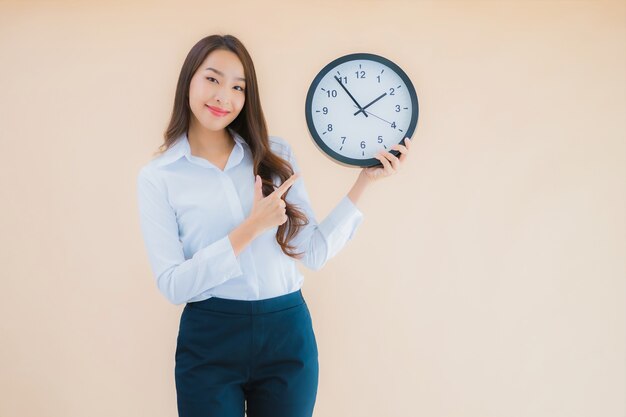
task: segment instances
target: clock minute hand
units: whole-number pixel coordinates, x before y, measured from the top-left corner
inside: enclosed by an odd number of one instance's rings
[[[359,112],[363,112],[365,114],[367,114],[364,110],[369,107],[382,98],[388,94],[386,92],[381,95],[368,104],[363,107],[359,107],[361,108],[353,115],[357,115]]]
[[[334,77],[341,86],[349,96],[352,100],[357,106],[360,109],[359,112],[355,113],[355,117],[362,109],[362,108],[356,100],[352,95],[347,89],[338,77],[335,75]],[[364,111],[363,114],[366,116],[364,117],[368,117],[368,116]]]

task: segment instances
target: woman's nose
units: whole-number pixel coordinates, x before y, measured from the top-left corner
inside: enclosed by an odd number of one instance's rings
[[[217,93],[215,97],[216,101],[222,103],[228,103],[227,99],[224,97],[226,96],[220,93]]]

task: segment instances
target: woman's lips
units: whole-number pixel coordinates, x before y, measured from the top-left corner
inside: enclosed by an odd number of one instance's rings
[[[211,112],[213,114],[216,116],[221,117],[226,115],[230,112],[225,112],[220,110],[217,108],[210,106],[207,105],[207,107]]]

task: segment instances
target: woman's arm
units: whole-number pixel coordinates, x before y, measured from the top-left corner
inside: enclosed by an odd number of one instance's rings
[[[355,183],[349,191],[348,196],[355,205],[366,187],[370,184],[378,179],[386,177],[395,174],[400,168],[400,166],[405,160],[412,144],[410,138],[406,137],[404,140],[405,145],[397,144],[392,146],[391,149],[399,150],[401,154],[399,158],[389,152],[381,151],[374,156],[382,163],[383,167],[371,167],[362,169]]]
[[[248,245],[259,235],[259,231],[256,225],[248,218],[243,222],[236,228],[230,232],[229,237],[232,246],[236,257],[238,256],[245,248]]]
[[[179,233],[176,215],[168,200],[166,188],[155,172],[147,166],[141,169],[137,178],[137,195],[141,229],[154,277],[160,291],[174,304],[182,304],[201,293],[243,273],[241,266],[233,249],[233,243],[241,245],[236,232],[234,242],[229,241],[229,236],[225,235],[195,252],[190,258],[186,259]],[[250,231],[245,228],[241,228],[247,235]]]
[[[361,195],[365,189],[373,180],[366,175],[364,170],[362,170],[359,175],[357,179],[350,190],[347,195],[350,200],[356,205]]]

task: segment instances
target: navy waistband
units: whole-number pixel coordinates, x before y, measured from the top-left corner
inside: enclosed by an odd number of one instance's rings
[[[260,314],[274,312],[297,306],[306,303],[300,289],[291,293],[271,298],[259,300],[240,300],[211,297],[205,300],[187,303],[187,306],[202,310],[238,314]]]

